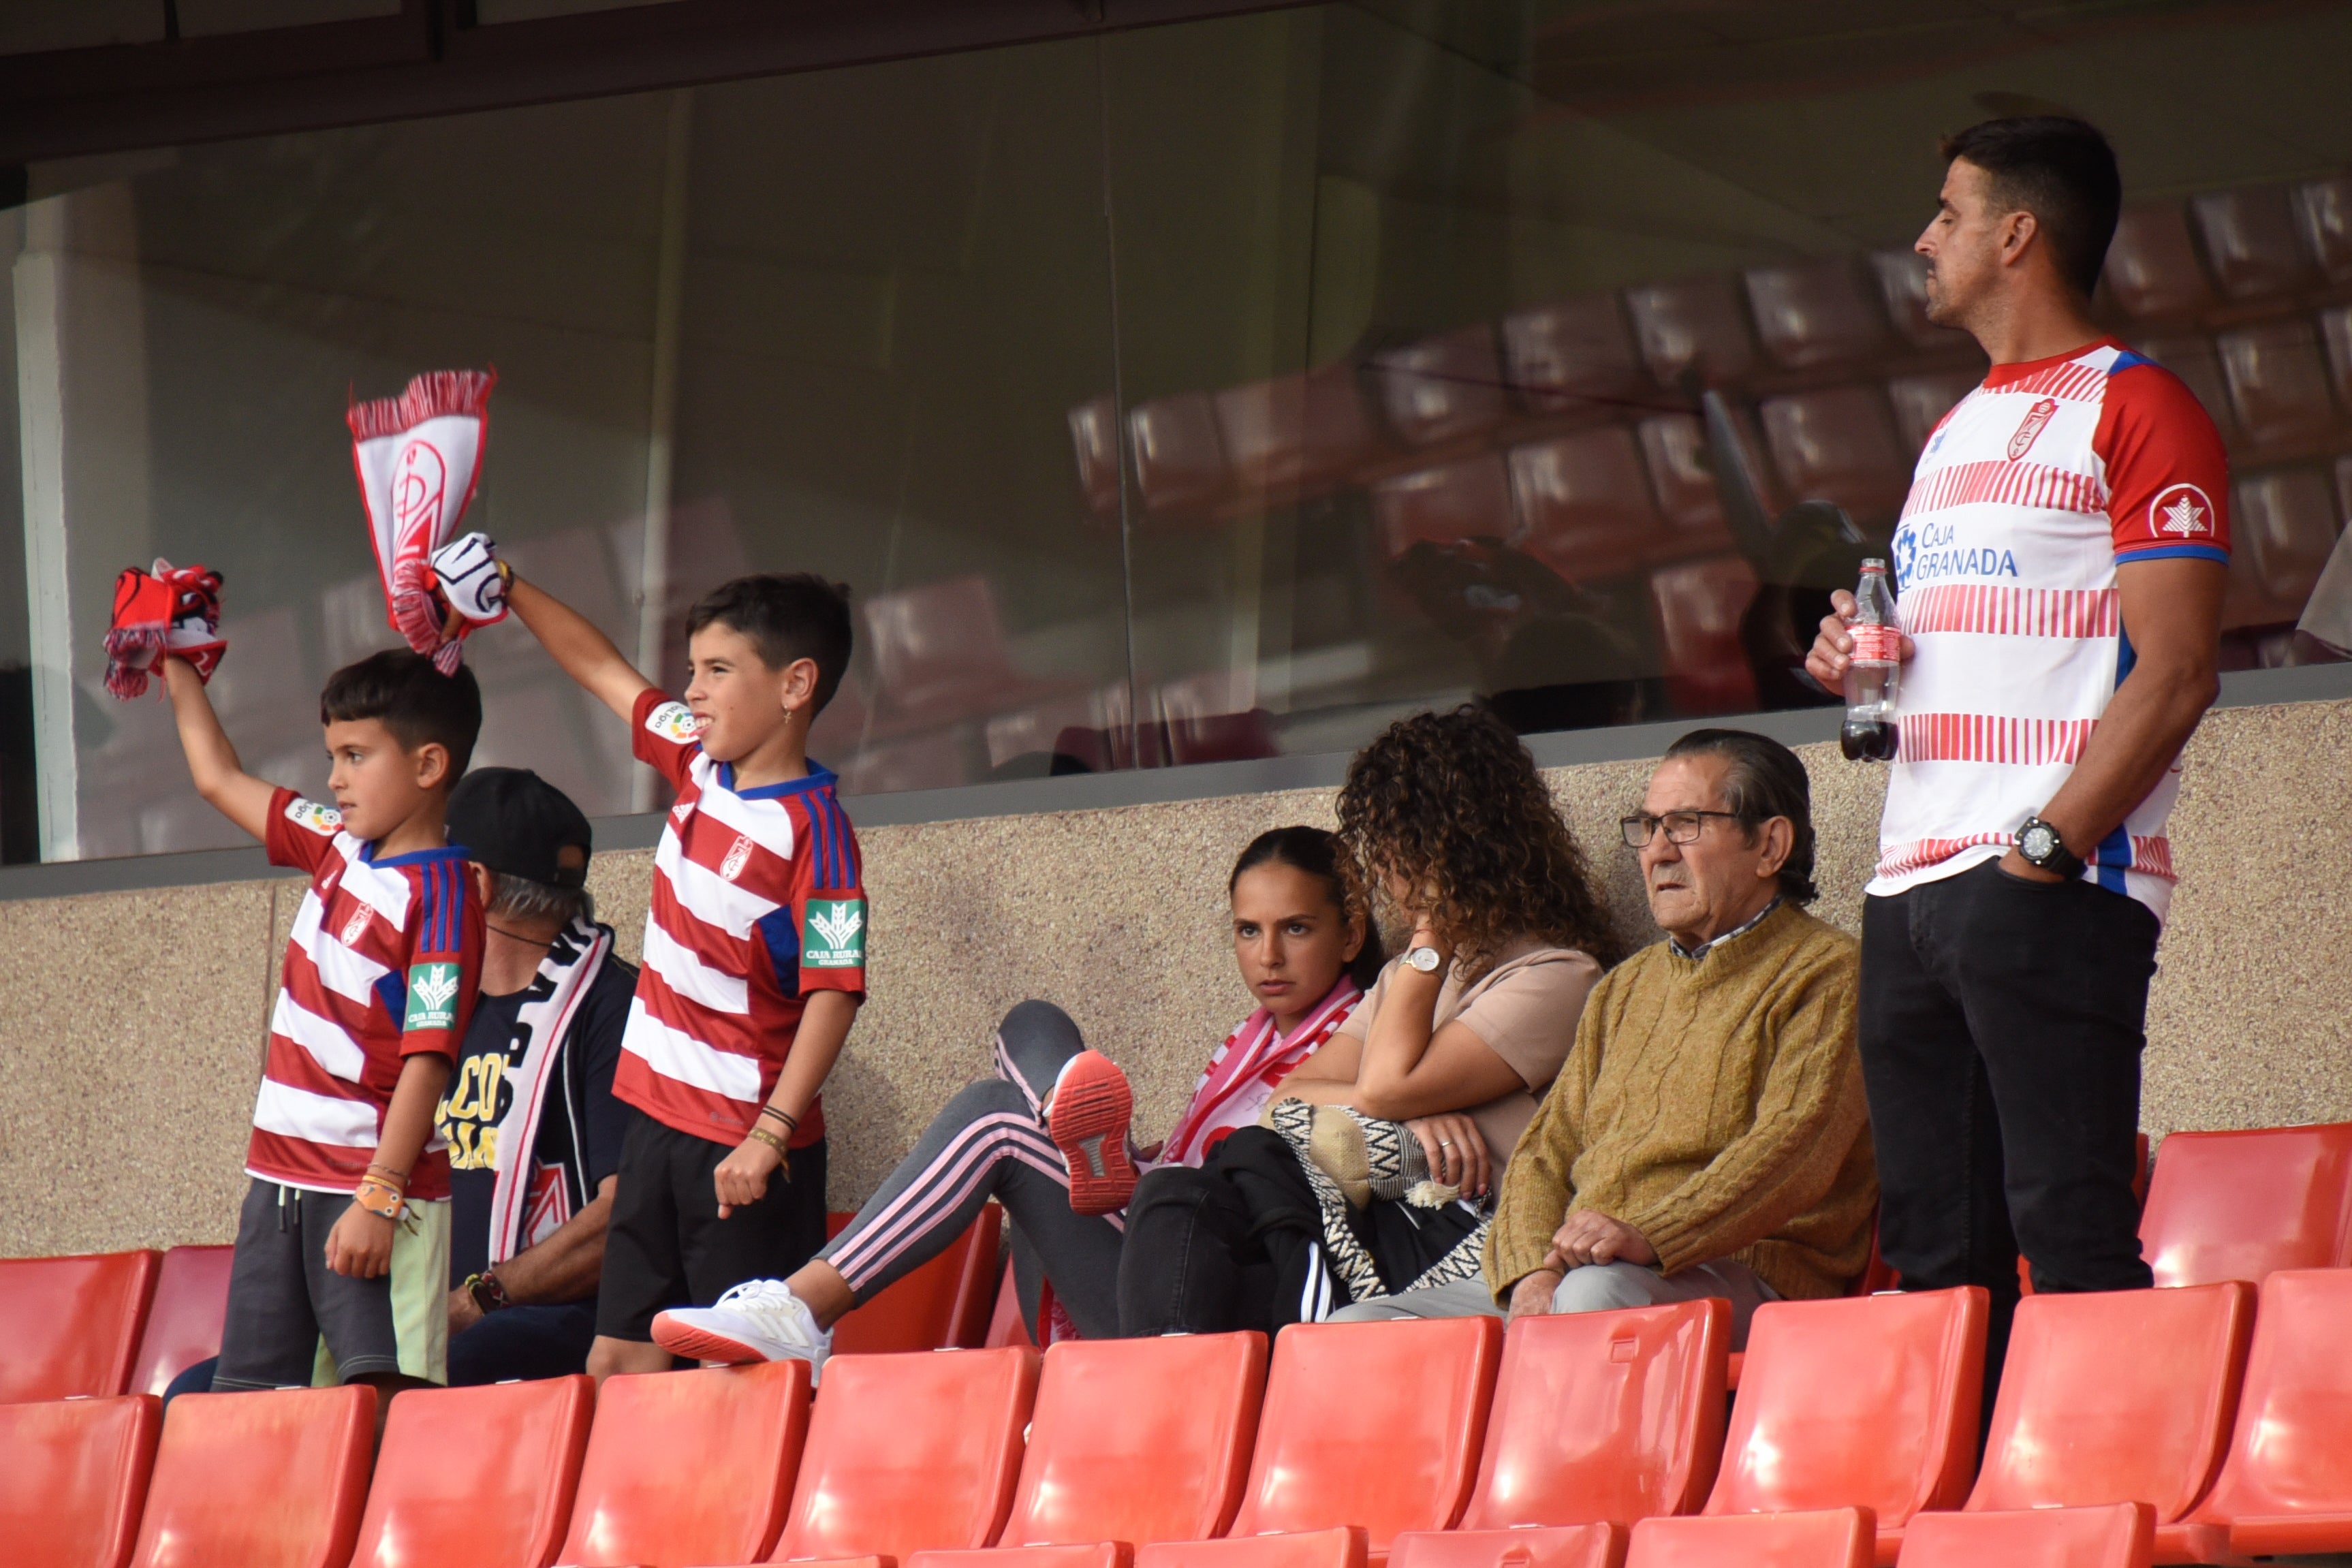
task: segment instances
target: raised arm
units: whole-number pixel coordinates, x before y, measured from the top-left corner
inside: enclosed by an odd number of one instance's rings
[[[177,657],[164,659],[163,674],[173,710],[176,727],[194,785],[201,796],[249,835],[266,842],[268,811],[276,787],[244,772],[238,755],[210,704],[205,686],[193,666]]]
[[[625,721],[632,720],[637,697],[655,684],[632,666],[614,645],[586,617],[517,575],[508,586],[506,602],[566,674]]]

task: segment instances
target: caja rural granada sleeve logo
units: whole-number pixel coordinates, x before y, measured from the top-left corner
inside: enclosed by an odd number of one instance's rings
[[[861,899],[811,899],[807,904],[806,931],[802,959],[804,968],[863,968],[865,961],[865,900]]]
[[[456,963],[436,962],[415,964],[409,970],[404,1030],[447,1029],[454,1026],[460,980]]]

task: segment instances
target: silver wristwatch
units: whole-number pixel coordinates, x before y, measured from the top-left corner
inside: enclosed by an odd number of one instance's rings
[[[1402,963],[1423,973],[1434,973],[1440,968],[1443,961],[1436,948],[1424,945],[1412,948],[1402,955]]]

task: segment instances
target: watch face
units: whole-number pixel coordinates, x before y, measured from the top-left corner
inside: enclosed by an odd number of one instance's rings
[[[2028,826],[2021,834],[2018,841],[2021,853],[2027,860],[2038,863],[2050,856],[2056,847],[2056,835],[2047,825],[2036,822]]]
[[[1417,970],[1425,973],[1433,972],[1439,967],[1439,954],[1435,949],[1425,946],[1414,949],[1406,955],[1406,962]]]

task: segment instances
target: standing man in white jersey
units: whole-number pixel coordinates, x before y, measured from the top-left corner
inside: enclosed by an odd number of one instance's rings
[[[1985,382],[1946,416],[1922,454],[1893,546],[1906,660],[1898,740],[1864,923],[1859,1039],[1883,1186],[1880,1246],[1907,1289],[1984,1285],[1993,1299],[1987,1387],[1994,1385],[2017,1298],[2021,1247],[2041,1292],[2147,1287],[2132,1190],[2147,993],[2174,875],[2164,823],[2178,791],[2180,751],[2217,693],[2218,631],[2228,562],[2227,460],[2212,422],[2181,382],[2095,327],[2088,308],[2120,206],[2114,153],[2096,129],[2068,118],[1993,120],[1948,139],[1939,209],[1915,247],[1927,258],[1929,318],[1971,332],[1993,363]],[[1836,690],[1853,647],[1842,594],[1807,659],[1814,678]]]

